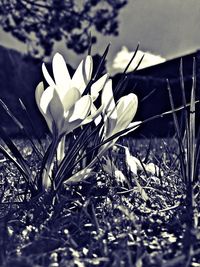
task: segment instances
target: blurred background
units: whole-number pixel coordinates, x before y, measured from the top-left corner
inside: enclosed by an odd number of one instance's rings
[[[124,91],[135,91],[142,101],[148,94],[152,95],[142,102],[137,115],[142,118],[162,112],[169,108],[166,91],[166,78],[171,79],[174,94],[178,96],[179,68],[180,58],[183,57],[185,79],[188,89],[191,83],[192,57],[199,58],[200,36],[199,32],[200,26],[200,0],[104,0],[100,1],[94,0],[52,0],[46,1],[34,0],[2,0],[0,4],[0,73],[1,85],[0,98],[10,106],[19,117],[23,119],[16,99],[21,98],[27,106],[33,108],[33,120],[40,124],[37,111],[34,105],[34,93],[35,87],[42,78],[41,71],[41,65],[42,61],[50,62],[55,52],[61,52],[71,67],[71,72],[76,68],[79,62],[87,52],[88,44],[92,41],[92,55],[102,54],[108,43],[112,43],[107,57],[106,68],[111,75],[115,76],[115,83],[120,79],[120,75],[133,54],[138,43],[140,43],[139,51],[135,60],[129,69],[129,80]],[[16,127],[9,124],[7,116],[2,115],[3,126],[8,128],[12,132],[16,133]],[[143,54],[146,54],[138,72],[131,73]],[[155,109],[155,98],[158,102]],[[147,127],[146,132],[152,130]],[[166,134],[165,130],[159,134]],[[170,122],[164,120],[165,124]]]

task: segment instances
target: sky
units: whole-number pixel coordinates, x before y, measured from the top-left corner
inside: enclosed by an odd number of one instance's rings
[[[108,60],[112,61],[119,50],[125,45],[130,51],[134,51],[139,41],[140,44],[140,49],[160,56],[164,58],[169,59],[193,52],[200,48],[200,0],[129,0],[129,3],[121,10],[119,18],[119,37],[106,36],[106,37],[100,35],[98,42],[93,48],[93,55],[98,51],[102,52],[109,42],[111,42],[111,48],[108,56]],[[26,51],[26,46],[2,31],[0,29],[0,44],[24,52]],[[61,52],[70,62],[74,67],[84,55],[79,56],[67,49],[61,44],[56,46],[55,51]]]
[[[140,50],[138,50],[136,56],[135,54],[134,59],[130,65],[129,63],[134,54],[134,52],[129,51],[127,47],[123,46],[121,50],[117,53],[113,61],[111,62],[107,62],[107,69],[110,74],[113,75],[124,71],[128,64],[129,64],[129,66],[127,70],[127,72],[135,71],[134,70],[135,68],[140,69],[146,68],[153,65],[159,64],[166,61],[166,59],[158,55],[153,54],[149,52],[144,52]],[[144,57],[141,62],[141,58],[143,57],[144,55]]]

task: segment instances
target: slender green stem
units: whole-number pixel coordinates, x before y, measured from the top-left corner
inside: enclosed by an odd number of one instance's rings
[[[57,151],[58,145],[61,139],[61,137],[54,136],[54,138],[53,138],[49,154],[44,171],[42,177],[42,181],[43,189],[48,190],[53,188],[53,179],[52,175],[54,164],[55,156]]]

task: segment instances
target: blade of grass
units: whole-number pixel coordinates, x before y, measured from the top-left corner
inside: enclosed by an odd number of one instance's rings
[[[89,93],[91,86],[98,78],[99,74],[104,63],[110,47],[110,45],[109,43],[105,50],[102,56],[99,64],[97,68],[96,72],[93,77],[88,84],[85,89],[83,95],[85,95]]]
[[[28,177],[30,177],[31,173],[29,167],[29,166],[18,149],[7,134],[6,133],[2,127],[0,125],[0,136],[4,142],[10,150],[21,166],[23,168],[24,172],[26,172]]]
[[[101,60],[99,64],[96,72],[92,80],[93,80],[93,82],[98,78],[101,68],[104,63],[106,58],[109,51],[110,45],[112,44],[109,43],[106,48],[101,58]]]
[[[19,121],[13,113],[4,102],[1,98],[0,100],[0,104],[8,115],[17,126],[20,130],[20,131],[24,133],[26,137],[30,142],[32,144],[33,148],[37,155],[41,157],[40,152],[38,150],[30,137],[30,135],[26,130],[22,123]]]
[[[24,131],[24,126],[22,124],[15,116],[4,102],[1,98],[0,100],[0,104],[5,111],[8,115],[13,121],[21,131]]]
[[[196,158],[195,163],[195,177],[197,177],[193,180],[196,182],[198,182],[199,168],[197,167],[199,167],[200,151],[200,125],[199,125],[197,134],[196,139],[196,143],[195,156],[195,160]]]
[[[55,177],[55,181],[61,178],[59,178],[65,170],[71,163],[77,155],[80,149],[79,143],[80,144],[81,142],[83,146],[84,144],[84,140],[86,143],[86,139],[85,140],[84,137],[85,134],[85,138],[86,138],[86,134],[87,130],[84,131],[81,131],[81,132],[76,139],[69,152],[65,155],[64,159],[63,159],[58,167]],[[87,125],[87,129],[89,129],[89,126],[91,125]]]
[[[32,132],[37,141],[40,146],[41,149],[43,153],[42,155],[41,154],[40,150],[39,152],[36,146],[34,145],[36,144],[33,144],[36,149],[41,156],[42,156],[43,156],[44,152],[44,150],[41,140],[38,135],[37,132],[36,127],[35,129],[34,124],[30,115],[25,105],[21,99],[19,97],[19,100],[21,107],[25,114],[28,120],[32,130]],[[32,139],[31,142],[32,144]]]
[[[186,175],[185,179],[186,191],[186,207],[187,213],[186,226],[186,230],[184,234],[183,241],[183,252],[187,254],[187,261],[185,266],[190,266],[192,258],[191,254],[193,251],[193,232],[194,228],[198,223],[198,219],[195,226],[195,217],[194,215],[195,211],[195,207],[194,190],[193,185],[195,173],[195,116],[195,108],[196,80],[196,62],[194,57],[193,62],[192,87],[190,100],[189,117],[188,119],[185,114],[186,126],[186,151],[185,155]],[[185,99],[183,99],[184,103],[185,107]],[[185,97],[184,93],[181,94]]]
[[[172,113],[172,114],[176,133],[179,146],[180,158],[181,171],[183,176],[184,181],[188,180],[187,179],[187,176],[185,166],[185,156],[184,145],[182,139],[180,126],[179,125],[177,116],[175,112]],[[171,90],[171,88],[168,78],[167,81],[167,87],[169,96],[170,104],[173,112],[174,109],[175,111],[174,103]]]
[[[173,112],[172,115],[173,115],[173,119],[176,133],[179,140],[180,141],[182,140],[181,135],[181,133],[179,125],[177,116],[175,112]],[[172,111],[175,110],[173,98],[170,84],[168,78],[167,81],[167,86],[169,97],[171,107]]]
[[[179,72],[180,74],[180,84],[182,96],[182,102],[185,108],[183,111],[183,115],[182,120],[183,118],[183,123],[185,126],[185,130],[186,138],[187,140],[187,135],[189,130],[188,127],[188,113],[186,107],[186,105],[187,101],[186,103],[185,87],[184,83],[183,66],[183,62],[181,57]]]
[[[193,61],[193,69],[192,84],[191,97],[190,104],[189,125],[188,141],[187,154],[187,160],[186,164],[187,164],[188,177],[186,187],[186,204],[187,206],[189,219],[187,224],[189,233],[192,235],[191,230],[194,226],[194,212],[195,206],[194,191],[193,184],[194,186],[195,170],[195,140],[195,101],[196,81],[196,72],[195,74],[196,68],[196,62],[194,58]],[[191,242],[190,247],[191,249],[193,245]]]
[[[114,93],[117,94],[119,93],[119,89],[121,88],[123,84],[125,79],[126,79],[127,75],[127,71],[129,67],[133,61],[137,53],[139,48],[139,44],[138,44],[134,53],[130,60],[125,68],[123,73],[115,89],[114,88]],[[140,60],[136,67],[132,72],[133,73],[137,70],[141,63],[144,57],[144,55],[143,55]]]
[[[189,124],[189,155],[190,161],[189,159],[190,167],[190,175],[191,183],[194,181],[195,169],[194,170],[195,164],[195,100],[196,82],[196,72],[195,74],[196,66],[196,62],[194,57],[193,64],[193,77],[192,79],[193,81],[191,95],[190,113]]]
[[[157,89],[155,88],[156,89],[151,90],[149,94],[148,94],[144,97],[141,99],[140,103],[148,99]]]
[[[0,152],[8,159],[12,162],[22,175],[26,181],[29,186],[32,193],[34,192],[36,188],[34,188],[34,187],[31,180],[30,181],[30,176],[22,166],[8,151],[1,145],[0,146]]]
[[[88,40],[89,38],[88,44],[89,42],[88,49],[88,55],[91,55],[92,45],[92,36],[90,31],[89,33],[89,35]]]
[[[155,115],[140,122],[138,124],[131,127],[127,129],[122,130],[108,138],[91,150],[98,148],[105,144],[122,135],[123,135],[132,129],[133,130],[137,128],[138,128],[138,126],[148,123],[156,119],[162,118],[168,115],[170,115],[176,112],[183,110],[185,108],[183,105],[172,110],[167,111],[160,114]],[[196,99],[195,104],[200,103],[200,101]],[[191,104],[187,104],[186,107],[189,107],[190,105]]]
[[[190,183],[191,171],[190,158],[190,138],[190,133],[191,135],[190,128],[190,117],[188,117],[188,113],[186,109],[184,109],[185,129],[185,137],[183,141],[185,141],[186,149],[186,176],[187,180],[186,181]],[[186,106],[186,101],[185,90],[184,83],[183,70],[182,59],[181,62],[180,71],[181,83],[182,95],[183,105]],[[190,109],[191,107],[191,100],[193,99],[190,99]],[[191,97],[192,95],[192,90],[191,92]],[[194,69],[193,72],[194,74]]]
[[[135,70],[136,72],[139,67],[141,63],[142,62],[145,55],[145,53],[140,59],[138,63],[132,72],[133,72],[134,74]]]
[[[114,139],[121,136],[122,135],[126,133],[131,129],[133,130],[139,127],[138,126],[138,125],[142,125],[149,122],[159,118],[161,118],[165,116],[173,114],[175,112],[176,112],[180,111],[184,109],[184,106],[181,106],[174,109],[175,110],[171,110],[161,113],[163,114],[158,114],[151,117],[141,122],[137,125],[133,126],[128,129],[123,130],[113,135],[99,144],[97,145],[93,148],[89,150],[87,154],[86,154],[79,159],[79,160],[74,163],[76,164],[71,165],[69,169],[69,170],[73,170],[77,165],[82,160],[89,155],[86,155],[89,153],[91,153],[95,150],[99,149],[102,146],[110,142]],[[57,189],[60,187],[63,180],[66,180],[66,177],[61,177],[60,181],[58,183]],[[198,99],[195,103],[196,104],[200,102]],[[186,107],[187,107],[191,104],[187,104]]]
[[[123,74],[125,75],[126,74],[129,67],[133,61],[137,54],[140,44],[138,43],[137,47],[136,48],[132,57],[125,68]]]
[[[52,189],[54,188],[55,180],[55,179],[54,175],[51,175],[51,171],[53,173],[55,165],[54,163],[55,163],[58,144],[59,144],[61,139],[62,139],[62,136],[58,135],[60,136],[54,135],[51,143],[48,149],[48,155],[46,158],[45,162],[45,166],[44,166],[41,178],[42,178],[42,185],[43,189],[47,190]],[[55,123],[54,126],[52,127],[55,127]]]
[[[118,97],[123,96],[125,90],[126,90],[128,82],[128,79],[127,74],[122,81],[119,88],[120,88],[120,93],[118,89],[118,92],[116,88],[116,90],[114,90],[115,97],[117,94]]]
[[[188,163],[189,157],[188,153],[190,149],[189,139],[190,141],[190,135],[189,122],[188,113],[186,107],[186,100],[185,89],[183,71],[183,63],[181,58],[179,73],[180,71],[180,82],[182,97],[182,102],[185,108],[183,111],[182,116],[182,126],[183,128],[185,125],[184,131],[184,135],[183,140],[182,142],[184,147],[186,147],[185,158],[185,171],[186,175],[184,180],[187,184],[190,176],[189,165],[189,161]],[[190,104],[191,106],[191,102],[190,100]]]

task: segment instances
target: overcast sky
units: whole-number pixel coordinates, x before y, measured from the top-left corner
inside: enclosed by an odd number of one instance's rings
[[[119,18],[120,22],[119,28],[120,34],[117,38],[109,36],[99,38],[97,45],[93,47],[93,53],[101,51],[103,52],[103,48],[111,41],[111,47],[108,59],[112,60],[116,52],[120,50],[123,45],[128,47],[130,50],[134,50],[138,42],[140,42],[140,49],[149,52],[160,55],[168,59],[194,51],[200,48],[200,0],[130,0],[126,7],[122,10]],[[26,47],[0,30],[0,44],[25,52]],[[76,65],[80,58],[72,52],[60,45],[55,48],[66,55],[64,56],[68,58],[72,65]]]

